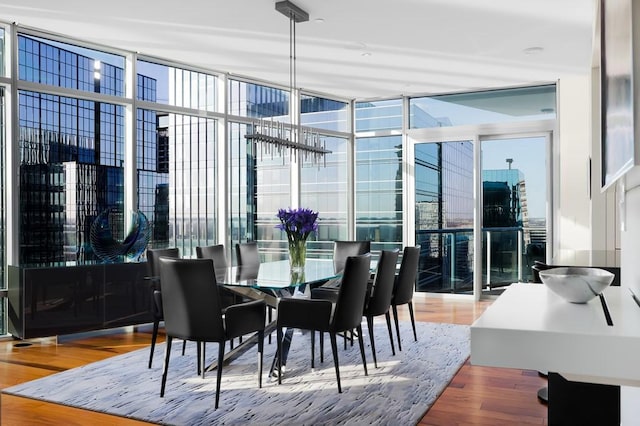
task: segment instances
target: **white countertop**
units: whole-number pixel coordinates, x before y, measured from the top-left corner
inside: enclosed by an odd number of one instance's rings
[[[599,297],[586,304],[575,304],[567,302],[553,293],[544,284],[525,284],[517,283],[510,286],[471,326],[471,364],[478,365],[558,372],[569,380],[618,385],[640,386],[640,308],[633,299],[629,290],[622,287],[608,287],[604,293],[614,326],[608,327]]]

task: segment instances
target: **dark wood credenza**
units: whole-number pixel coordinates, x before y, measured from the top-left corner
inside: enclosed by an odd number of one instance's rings
[[[147,274],[146,262],[50,267],[28,267],[8,266],[8,332],[15,337],[23,339],[87,332],[105,329],[151,322],[151,282],[145,278]]]

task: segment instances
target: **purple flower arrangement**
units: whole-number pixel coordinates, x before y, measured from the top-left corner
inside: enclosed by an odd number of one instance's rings
[[[318,231],[318,212],[305,208],[301,208],[293,209],[290,208],[286,209],[279,209],[277,215],[281,223],[275,227],[286,232],[289,243],[304,242],[312,232]]]
[[[280,220],[280,224],[275,227],[286,232],[288,241],[289,257],[291,270],[294,275],[304,273],[304,268],[306,257],[306,240],[311,233],[317,231],[318,227],[318,213],[306,208],[301,208],[293,209],[290,208],[286,209],[279,209],[277,216]]]

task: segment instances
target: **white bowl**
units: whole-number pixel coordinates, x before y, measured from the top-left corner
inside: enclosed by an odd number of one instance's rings
[[[586,303],[600,294],[606,288],[611,284],[614,278],[614,274],[605,270],[597,268],[577,267],[559,267],[540,271],[539,275],[542,282],[555,293],[571,303]]]

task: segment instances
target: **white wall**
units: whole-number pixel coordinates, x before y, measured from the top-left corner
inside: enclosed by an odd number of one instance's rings
[[[555,264],[601,266],[620,266],[620,238],[617,208],[616,187],[614,186],[602,193],[600,184],[601,168],[600,143],[600,68],[593,68],[591,75],[562,77],[558,83],[558,136],[554,142],[553,154],[554,228],[554,244],[551,262]]]
[[[562,77],[558,82],[557,90],[558,102],[558,130],[553,149],[553,185],[554,199],[553,226],[554,242],[551,262],[555,264],[576,265],[589,265],[591,260],[591,224],[589,191],[590,187],[589,164],[591,141],[591,119],[592,115],[591,104],[591,75]]]
[[[623,219],[621,233],[621,282],[623,286],[628,288],[640,297],[640,167],[636,167],[625,175],[624,180],[625,190],[623,202],[620,206]]]
[[[625,227],[620,231],[621,241],[621,285],[630,289],[636,294],[640,296],[640,171],[640,167],[636,167],[624,176],[625,192],[623,202],[620,206]],[[637,425],[640,417],[640,387],[621,387],[621,425]]]
[[[603,192],[601,188],[602,159],[601,152],[600,87],[600,67],[593,67],[591,79],[591,118],[591,191],[590,214],[591,242],[591,260],[589,265],[596,266],[620,266],[620,237],[617,211],[616,206],[616,186],[612,186]]]
[[[640,296],[640,166],[636,166],[622,178],[616,188],[618,198],[616,205],[619,213],[616,231],[620,237],[620,251],[621,287],[630,289],[635,295]],[[640,136],[640,58],[638,54],[640,37],[640,28],[637,24],[640,19],[640,0],[633,0],[633,38],[634,54],[633,63],[634,75],[633,79],[634,95],[635,144],[637,149],[640,144],[638,140]],[[621,424],[625,426],[637,425],[640,418],[640,387],[621,386]]]
[[[554,189],[556,193],[554,197],[554,263],[602,266],[621,266],[621,286],[627,287],[640,296],[640,167],[636,167],[622,179],[624,186],[624,197],[620,198],[620,186],[613,186],[604,192],[600,191],[601,162],[600,155],[600,83],[599,69],[595,67],[591,76],[564,78],[559,83],[558,98],[559,136],[554,153]],[[637,425],[640,417],[640,388],[623,386],[621,390],[621,424],[625,426]],[[589,156],[591,154],[591,182],[588,174]],[[587,190],[591,184],[591,195]]]

